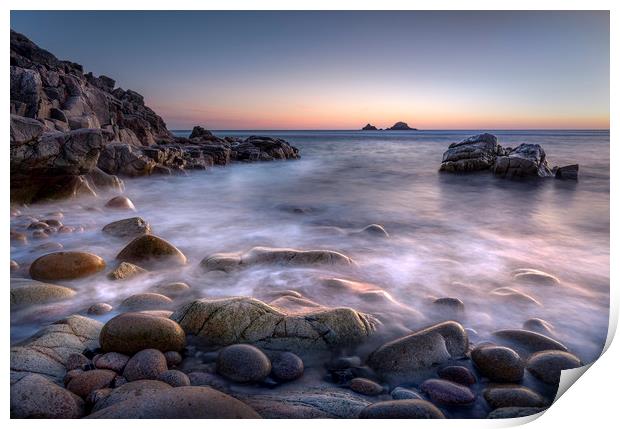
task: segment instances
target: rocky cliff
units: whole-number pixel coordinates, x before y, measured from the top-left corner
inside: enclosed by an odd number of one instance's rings
[[[122,187],[122,182],[116,175],[131,177],[153,174],[167,174],[190,169],[204,169],[214,165],[225,165],[235,161],[246,162],[299,158],[299,151],[281,139],[254,136],[244,139],[217,137],[200,127],[196,127],[189,138],[176,138],[170,132],[162,118],[146,105],[143,96],[134,91],[115,87],[115,81],[107,76],[96,77],[91,73],[85,73],[81,65],[68,61],[63,61],[39,47],[23,35],[11,30],[10,57],[11,86],[10,95],[11,127],[11,201],[28,202],[86,194],[93,195],[100,189]]]

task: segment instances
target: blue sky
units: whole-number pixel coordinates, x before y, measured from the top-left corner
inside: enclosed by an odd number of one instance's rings
[[[11,27],[62,59],[67,59],[83,64],[86,70],[116,78],[117,86],[142,92],[148,104],[165,118],[169,128],[189,128],[196,123],[214,129],[356,129],[369,122],[384,128],[401,119],[418,128],[609,128],[609,12],[415,12],[184,12],[11,12]]]

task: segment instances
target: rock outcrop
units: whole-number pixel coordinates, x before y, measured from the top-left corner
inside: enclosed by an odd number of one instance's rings
[[[391,127],[386,130],[390,130],[401,131],[406,130],[417,130],[417,128],[413,128],[409,127],[407,123],[399,121],[400,122],[397,122]]]
[[[511,179],[533,177],[549,177],[554,176],[559,179],[577,180],[578,165],[572,165],[564,167],[551,169],[548,164],[545,151],[539,144],[523,143],[515,148],[504,148],[499,144],[496,136],[487,133],[469,137],[459,143],[452,143],[443,155],[439,171],[455,173],[464,173],[487,170],[492,171],[496,176]]]
[[[377,128],[369,123],[362,128],[363,131],[376,131],[377,129]]]
[[[172,135],[162,118],[146,105],[143,96],[133,91],[115,87],[115,80],[105,76],[96,77],[91,73],[85,73],[81,65],[57,59],[54,55],[42,49],[21,34],[11,31],[10,109],[11,115],[11,200],[15,202],[30,202],[84,195],[96,195],[97,190],[109,187],[122,190],[122,183],[115,175],[131,177],[155,174],[168,174],[181,170],[204,169],[214,165],[224,165],[234,162],[266,161],[299,158],[299,151],[282,139],[254,136],[244,139],[218,137],[201,127],[195,127],[189,138],[179,138]]]

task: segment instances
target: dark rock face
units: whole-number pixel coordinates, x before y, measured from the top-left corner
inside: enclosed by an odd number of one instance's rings
[[[579,165],[575,164],[571,165],[557,168],[555,172],[555,179],[574,180],[578,180],[578,175]]]
[[[377,129],[377,128],[369,123],[367,124],[362,129],[362,130],[367,131],[376,131]]]
[[[495,161],[494,170],[494,175],[507,178],[534,177],[550,177],[552,174],[548,166],[546,159],[546,153],[539,144],[527,144],[523,143],[503,156],[498,156]]]
[[[485,170],[492,168],[498,155],[503,154],[503,150],[497,141],[497,138],[493,135],[486,133],[470,137],[458,143],[454,143],[450,144],[449,148],[443,155],[442,163],[440,167],[440,171],[453,172],[467,172]]]
[[[298,150],[283,140],[266,137],[252,136],[244,140],[233,138],[220,138],[201,127],[195,127],[190,138],[175,138],[168,130],[162,118],[145,104],[144,97],[134,91],[115,88],[115,80],[105,76],[94,77],[92,73],[84,73],[82,66],[71,62],[58,60],[54,55],[40,48],[21,34],[11,31],[11,84],[10,101],[11,123],[11,200],[17,202],[30,202],[84,195],[96,195],[96,191],[110,186],[117,188],[121,182],[114,175],[133,177],[154,174],[170,174],[175,171],[207,168],[214,165],[225,165],[236,161],[245,162],[300,158]],[[102,175],[112,175],[102,180]]]
[[[416,130],[418,129],[409,127],[407,123],[398,121],[400,122],[396,122],[392,127],[388,128],[388,130],[394,130],[398,131],[407,130]]]

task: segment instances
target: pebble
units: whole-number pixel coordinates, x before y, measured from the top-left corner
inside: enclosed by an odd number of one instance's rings
[[[493,381],[502,382],[518,382],[523,378],[524,372],[524,363],[518,354],[513,350],[507,347],[491,345],[482,345],[475,348],[471,353],[471,359],[476,365],[481,374]]]
[[[125,366],[123,373],[123,375],[128,381],[132,381],[145,379],[149,379],[153,380],[158,378],[160,374],[167,370],[166,358],[161,351],[154,349],[146,349],[137,353],[131,357]]]
[[[475,376],[471,372],[468,368],[461,366],[449,366],[438,369],[438,376],[443,379],[467,386],[475,384],[476,380]]]
[[[439,379],[428,379],[419,387],[433,402],[445,405],[466,405],[472,403],[475,399],[474,393],[467,387],[450,381]]]
[[[245,344],[237,344],[226,347],[219,352],[217,363],[217,370],[219,374],[234,381],[243,383],[260,381],[266,378],[271,372],[271,363],[267,356],[259,349],[253,346]]]
[[[350,381],[350,387],[354,392],[370,396],[374,396],[379,395],[383,392],[383,387],[377,383],[371,380],[364,378],[355,378]]]
[[[419,393],[416,392],[410,389],[409,389],[402,387],[397,387],[391,391],[391,397],[395,400],[419,399],[423,399],[422,398]]]
[[[271,362],[273,376],[278,380],[285,381],[291,381],[299,378],[303,375],[304,369],[304,364],[301,358],[292,352],[282,352],[274,357]]]
[[[93,361],[96,367],[100,369],[109,369],[121,374],[130,358],[126,355],[120,353],[114,352],[109,352],[99,356],[96,360],[94,357]]]

